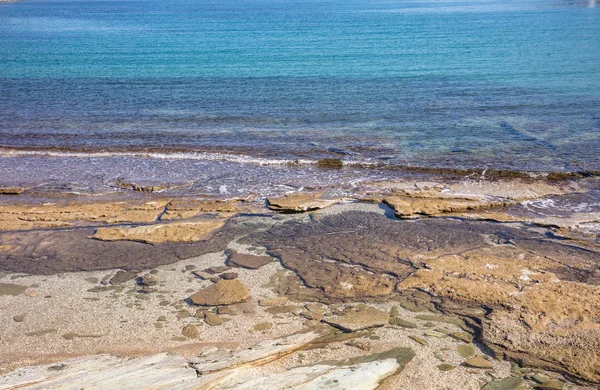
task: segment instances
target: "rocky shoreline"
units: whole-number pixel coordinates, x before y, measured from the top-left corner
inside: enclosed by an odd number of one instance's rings
[[[596,229],[600,220],[600,211],[531,208],[532,202],[543,204],[583,198],[599,188],[597,177],[558,180],[416,181],[397,180],[369,183],[369,190],[352,197],[337,198],[317,189],[264,200],[259,197],[220,199],[205,197],[168,197],[158,191],[136,192],[137,183],[128,186],[123,195],[95,199],[72,197],[39,200],[13,188],[0,189],[0,306],[4,323],[0,333],[0,388],[33,388],[67,384],[82,387],[119,381],[134,389],[144,380],[157,386],[215,389],[309,387],[317,383],[332,388],[394,388],[537,389],[595,388],[600,379],[600,246]],[[83,370],[95,375],[75,376]]]

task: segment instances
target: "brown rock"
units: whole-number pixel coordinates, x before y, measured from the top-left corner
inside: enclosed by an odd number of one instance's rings
[[[288,304],[290,300],[286,297],[275,297],[273,298],[263,298],[259,300],[259,306],[268,306],[266,307],[275,306],[284,306]]]
[[[222,279],[227,280],[232,280],[237,278],[238,276],[239,275],[235,272],[225,272],[221,274],[218,276]]]
[[[257,324],[252,328],[256,331],[265,331],[271,329],[273,326],[273,324],[269,322],[263,322],[258,324]]]
[[[271,314],[277,315],[278,314],[285,314],[289,313],[294,314],[299,314],[302,310],[302,308],[298,306],[289,305],[287,306],[275,306],[267,308],[265,311]]]
[[[208,239],[212,233],[223,226],[225,220],[215,219],[209,219],[196,222],[184,222],[165,224],[159,224],[144,226],[124,228],[99,228],[90,238],[106,241],[119,241],[123,240],[134,241],[153,244],[168,242],[194,242]]]
[[[321,198],[321,194],[315,193],[299,194],[289,195],[279,198],[268,198],[267,201],[269,209],[284,213],[296,213],[316,210],[328,207],[340,201],[338,200],[327,200]]]
[[[199,332],[196,326],[189,324],[185,326],[184,326],[182,330],[182,335],[188,338],[192,338],[194,339],[199,337]]]
[[[343,167],[343,163],[340,159],[332,158],[324,158],[317,161],[317,167],[322,168],[335,169],[339,169]]]
[[[24,190],[23,188],[17,187],[4,187],[0,188],[0,195],[17,195],[21,194]]]
[[[370,307],[358,312],[354,312],[344,316],[337,316],[327,317],[322,320],[325,322],[344,331],[354,332],[363,329],[382,326],[387,324],[389,319],[389,313],[385,312]]]
[[[222,306],[217,308],[217,313],[220,315],[228,315],[233,316],[238,314],[230,307],[226,306]]]
[[[246,254],[242,254],[234,251],[230,251],[229,254],[230,255],[227,261],[227,264],[236,267],[251,269],[257,269],[269,263],[273,262],[273,258],[269,256],[261,256]]]
[[[249,291],[241,281],[237,280],[221,280],[209,287],[199,291],[191,296],[190,298],[193,303],[197,305],[205,306],[228,305],[244,301],[249,298]]]
[[[354,347],[364,351],[369,351],[373,348],[372,347],[371,343],[365,340],[358,339],[354,339],[347,342],[346,341],[346,345]]]
[[[225,321],[218,315],[208,312],[205,315],[204,321],[209,325],[212,326],[218,326],[222,325]]]
[[[213,275],[222,273],[230,270],[231,268],[232,267],[224,266],[216,266],[205,269],[204,272],[209,274],[213,274]]]
[[[468,367],[475,368],[487,369],[491,369],[494,367],[493,366],[490,361],[487,360],[480,356],[479,356],[472,358],[464,362],[464,365]]]
[[[120,202],[122,201],[72,204],[17,205],[0,205],[0,230],[17,230],[64,226],[70,226],[72,221],[84,221],[114,223],[120,222],[141,223],[153,222],[163,210],[167,201],[155,200],[148,202]]]
[[[176,198],[170,201],[166,206],[166,210],[161,219],[163,220],[186,219],[205,213],[221,213],[232,214],[242,211],[238,206],[238,200],[224,200],[202,199]]]
[[[0,296],[8,295],[15,296],[19,295],[25,292],[27,288],[26,286],[19,285],[15,284],[5,283],[0,283]]]
[[[405,217],[411,217],[419,215],[434,215],[453,212],[453,213],[471,210],[495,207],[503,206],[506,204],[497,202],[493,203],[484,201],[478,198],[438,197],[422,197],[400,196],[393,196],[383,199],[384,203],[394,210],[395,215],[400,218]]]
[[[203,271],[194,271],[191,273],[202,280],[209,280],[212,276],[213,275]]]
[[[157,284],[158,282],[158,280],[156,276],[149,274],[147,274],[139,278],[139,282],[141,285],[148,286],[152,286]]]

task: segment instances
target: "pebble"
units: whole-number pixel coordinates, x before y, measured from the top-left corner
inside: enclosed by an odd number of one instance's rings
[[[189,324],[182,328],[182,335],[188,338],[198,338],[199,336],[199,332],[196,326]]]
[[[437,368],[441,371],[445,372],[453,370],[456,367],[450,364],[444,363],[437,366]]]
[[[213,313],[207,312],[205,315],[204,321],[209,325],[212,326],[218,326],[222,325],[225,321],[220,316]]]
[[[425,346],[428,346],[428,342],[425,340],[416,336],[411,335],[409,338],[418,343]]]

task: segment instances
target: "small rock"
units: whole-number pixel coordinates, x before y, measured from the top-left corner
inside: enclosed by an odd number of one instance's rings
[[[219,275],[221,279],[226,280],[232,280],[237,278],[238,276],[239,275],[235,272],[226,272]]]
[[[450,364],[444,363],[437,366],[437,368],[441,371],[445,372],[453,370],[456,367]]]
[[[273,325],[269,322],[264,322],[257,324],[252,328],[256,331],[265,331],[271,329]]]
[[[95,277],[88,277],[84,279],[86,281],[92,284],[96,284],[99,283],[99,279]]]
[[[490,361],[487,360],[480,356],[479,356],[472,358],[464,362],[464,365],[468,367],[475,368],[488,369],[492,369],[493,367]]]
[[[381,311],[371,307],[369,307],[359,312],[352,312],[344,316],[334,316],[323,319],[323,321],[342,330],[351,332],[363,329],[374,327],[382,326],[388,323],[389,317],[389,313]]]
[[[109,283],[112,285],[119,285],[127,282],[136,278],[137,278],[137,272],[120,270],[110,279]]]
[[[192,264],[187,264],[189,265],[185,265],[185,270],[189,271],[194,270],[198,267],[197,266]]]
[[[224,266],[214,266],[216,267],[211,267],[204,270],[203,271],[207,273],[215,275],[215,274],[219,274],[230,270],[231,268],[232,267]]]
[[[233,316],[238,314],[230,307],[225,306],[223,307],[218,307],[217,309],[217,313],[220,315],[228,315]]]
[[[324,158],[317,161],[317,167],[322,168],[335,169],[339,169],[343,167],[343,163],[340,159],[334,158]]]
[[[199,337],[199,332],[196,326],[189,324],[185,326],[184,326],[182,330],[182,335],[188,338],[192,338],[194,339]]]
[[[158,282],[158,280],[156,276],[149,274],[147,274],[139,278],[138,279],[138,283],[145,286],[152,286],[157,284]]]
[[[466,343],[470,343],[472,342],[472,338],[471,335],[465,332],[452,332],[448,334],[450,335],[449,336],[460,341],[462,341]]]
[[[542,390],[562,390],[564,386],[564,383],[559,381],[553,380],[549,380],[535,386],[535,389]]]
[[[364,351],[369,351],[372,349],[372,345],[368,341],[359,339],[354,339],[347,342],[346,345],[354,347]]]
[[[426,336],[431,337],[433,337],[442,338],[447,336],[443,333],[438,332],[434,331],[427,331],[423,334]]]
[[[412,335],[410,335],[409,338],[418,343],[425,346],[428,346],[428,342],[425,340],[416,336]]]
[[[522,378],[513,377],[509,377],[496,381],[492,381],[487,383],[481,390],[517,390],[525,384]]]
[[[162,315],[158,317],[157,322],[165,322],[167,321],[166,316]]]
[[[324,314],[325,312],[325,308],[319,304],[313,303],[307,303],[305,306],[305,307],[309,312],[313,313]]]
[[[185,310],[179,310],[181,311],[177,312],[177,318],[179,319],[183,319],[187,318],[191,316],[191,313],[189,311]]]
[[[250,296],[247,288],[240,280],[234,279],[236,280],[220,280],[213,285],[205,289],[199,291],[190,297],[192,302],[197,305],[209,306],[222,305],[229,305],[247,300]]]
[[[24,321],[25,317],[25,315],[21,314],[23,315],[17,315],[13,317],[13,319],[14,321],[19,323]]]
[[[227,264],[235,267],[251,269],[257,269],[269,263],[273,262],[273,258],[266,256],[259,256],[247,254],[241,254],[230,250],[229,253],[230,257],[227,261]]]
[[[259,300],[259,306],[264,306],[268,307],[273,306],[284,306],[288,304],[290,300],[286,297],[276,297],[274,298],[263,298]]]
[[[324,318],[324,315],[321,313],[314,313],[310,312],[306,311],[308,312],[301,312],[300,315],[301,316],[307,319],[312,320],[319,321]]]
[[[288,306],[275,306],[267,308],[265,311],[271,314],[277,315],[278,314],[285,314],[289,313],[294,314],[299,314],[302,312],[302,308],[298,306],[294,306],[290,305]]]
[[[209,280],[212,276],[211,274],[201,271],[195,271],[191,273],[202,280]]]
[[[395,317],[399,315],[399,307],[397,306],[393,306],[390,310],[390,316]]]
[[[199,309],[195,312],[194,317],[202,319],[205,318],[206,314],[208,311],[204,309]]]
[[[217,283],[220,279],[221,281],[221,278],[217,276],[213,276],[215,277],[211,277],[209,280],[214,283]]]
[[[220,316],[213,313],[205,313],[205,317],[204,319],[205,323],[206,323],[211,326],[218,326],[222,325],[225,321]]]
[[[539,384],[549,381],[551,379],[547,376],[542,374],[536,373],[531,376],[531,379]]]
[[[418,328],[418,325],[412,322],[396,317],[394,317],[389,319],[389,321],[388,321],[390,325],[399,326],[405,328],[414,329]]]
[[[405,300],[399,303],[401,307],[409,311],[414,312],[419,312],[423,311],[423,310],[413,303],[409,301]]]
[[[162,322],[156,322],[154,325],[156,329],[163,329],[164,327],[164,323]]]
[[[460,356],[464,358],[468,358],[474,355],[476,350],[475,349],[474,345],[470,344],[462,344],[458,346],[457,345],[457,350]]]

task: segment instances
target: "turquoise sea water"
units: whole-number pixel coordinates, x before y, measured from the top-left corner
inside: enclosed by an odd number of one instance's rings
[[[0,168],[16,177],[26,157],[15,158],[15,148],[34,154],[53,149],[57,158],[80,158],[58,152],[127,152],[150,149],[160,154],[156,161],[183,161],[186,155],[199,159],[202,152],[231,153],[262,159],[313,159],[338,156],[346,160],[432,167],[487,167],[534,170],[600,170],[600,5],[594,0],[449,1],[263,0],[99,0],[28,0],[0,4],[0,146],[4,155]],[[30,156],[28,169],[42,163]]]

